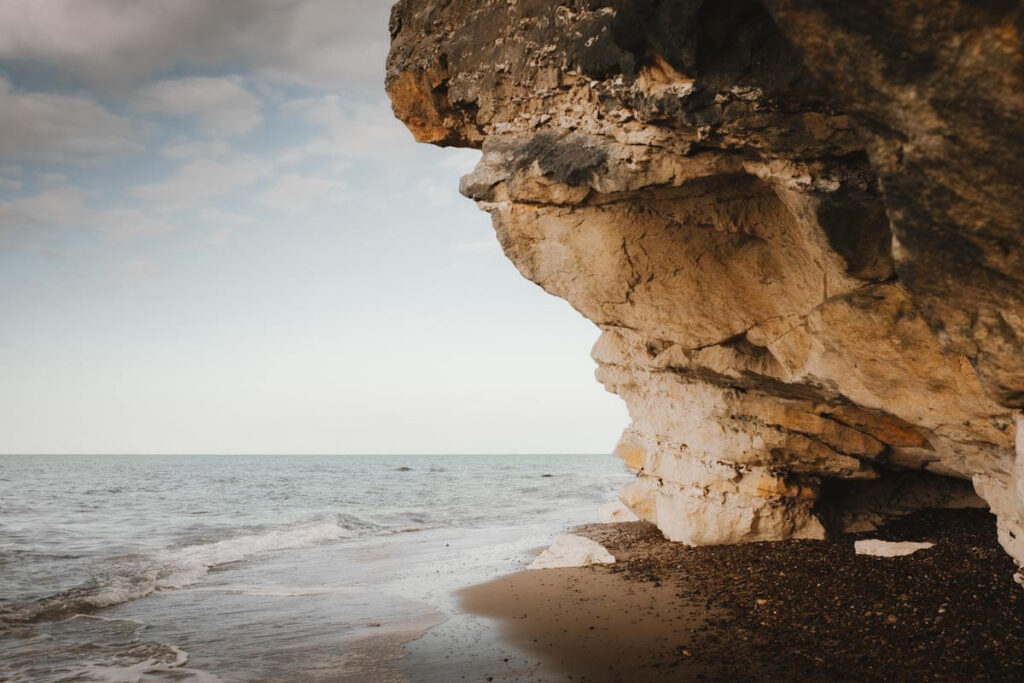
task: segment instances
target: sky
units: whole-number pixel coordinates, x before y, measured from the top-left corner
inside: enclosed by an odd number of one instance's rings
[[[621,402],[595,382],[589,351],[599,331],[570,307],[524,279],[501,254],[487,215],[457,193],[458,179],[476,163],[480,152],[418,145],[391,113],[383,88],[390,0],[4,0],[0,5],[0,453],[504,453],[609,452],[628,419]]]

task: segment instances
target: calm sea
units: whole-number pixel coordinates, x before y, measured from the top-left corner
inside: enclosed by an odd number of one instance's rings
[[[595,520],[595,510],[631,478],[612,456],[480,456],[0,456],[0,681],[323,680],[390,680],[383,662],[401,653],[397,645],[450,616],[454,589],[521,568],[533,552],[567,526]]]

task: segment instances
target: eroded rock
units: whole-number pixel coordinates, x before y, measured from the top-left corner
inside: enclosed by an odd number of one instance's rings
[[[854,542],[855,554],[879,557],[896,557],[910,555],[920,550],[924,550],[933,547],[935,543],[929,542],[897,541],[887,541],[876,539],[862,539]]]
[[[770,0],[472,0],[403,0],[394,7],[387,87],[396,113],[421,141],[482,148],[482,161],[461,183],[462,192],[490,213],[503,251],[526,277],[570,303],[602,330],[593,351],[599,381],[626,402],[632,419],[615,451],[638,476],[619,498],[673,540],[696,544],[822,537],[834,527],[868,526],[915,505],[975,504],[969,484],[997,514],[1001,542],[1017,559],[1024,559],[1024,457],[1019,410],[1024,406],[1024,153],[1023,9],[1017,2]],[[883,481],[926,472],[898,496],[888,483],[859,489],[856,482]],[[863,505],[850,505],[851,491],[863,494]]]
[[[544,550],[529,566],[530,570],[576,567],[581,567],[593,564],[611,564],[615,562],[615,558],[600,544],[588,538],[573,534],[566,534],[556,538],[550,547]]]
[[[598,507],[597,520],[600,523],[616,523],[638,521],[640,519],[630,508],[620,501],[616,500]]]

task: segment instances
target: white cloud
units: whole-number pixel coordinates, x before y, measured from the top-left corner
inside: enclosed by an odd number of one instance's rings
[[[195,117],[206,130],[215,135],[234,136],[250,132],[262,123],[262,105],[259,99],[248,90],[243,79],[237,76],[211,77],[197,77],[162,80],[146,86],[139,91],[136,97],[136,104],[141,110],[169,116]]]
[[[89,195],[82,189],[70,186],[63,186],[48,189],[31,196],[9,200],[0,200],[0,224],[12,231],[16,229],[28,229],[41,226],[64,226],[80,224],[86,212],[86,201]]]
[[[205,68],[227,64],[246,65],[265,79],[334,88],[343,83],[376,89],[382,82],[388,41],[387,26],[391,0],[248,0],[244,2],[200,0],[46,0],[4,0],[0,5],[0,59],[15,65],[44,66],[65,79],[71,78],[90,86],[122,91],[134,84],[186,67]]]
[[[333,93],[323,96],[297,99],[283,105],[283,111],[315,125],[322,130],[323,134],[302,145],[284,150],[279,154],[278,161],[283,164],[295,164],[315,157],[332,157],[343,160],[373,160],[386,159],[394,164],[417,153],[411,134],[394,116],[386,100],[382,97],[369,102],[359,101],[348,101]]]
[[[158,235],[168,233],[174,230],[174,226],[165,220],[137,209],[118,208],[102,211],[91,217],[90,222],[111,241],[120,242],[130,240],[138,237]]]
[[[276,54],[257,63],[258,71],[269,79],[325,87],[336,87],[339,83],[358,84],[377,91],[383,87],[385,61],[389,45],[388,22],[392,0],[305,0],[294,3],[290,16],[290,25],[281,32]]]
[[[224,140],[181,140],[169,143],[160,150],[161,156],[173,160],[185,160],[205,157],[216,158],[225,158],[231,155],[235,150]]]
[[[160,210],[178,210],[197,206],[207,199],[225,195],[254,184],[271,176],[272,164],[265,160],[245,156],[226,160],[202,158],[181,165],[171,177],[164,181],[139,185],[131,189],[132,195],[153,205]]]
[[[226,244],[236,229],[247,227],[256,222],[252,217],[211,207],[205,207],[198,212],[197,219],[210,230],[209,236],[202,240],[202,244],[217,246]]]
[[[346,184],[342,181],[330,178],[303,176],[295,174],[284,174],[258,196],[261,203],[282,212],[298,212],[307,211],[315,206],[342,204],[349,199]]]
[[[130,119],[113,113],[87,97],[72,95],[23,91],[15,88],[5,76],[0,75],[0,148],[0,156],[23,161],[51,163],[58,162],[84,162],[126,153],[139,149],[135,128]]]
[[[0,190],[18,190],[22,188],[23,184],[21,180],[16,179],[4,178],[0,177]]]
[[[51,231],[56,228],[75,228],[93,230],[103,235],[111,241],[122,242],[138,237],[167,233],[174,229],[172,225],[160,218],[137,209],[119,208],[96,210],[88,204],[93,195],[80,188],[68,184],[48,188],[34,195],[10,200],[0,200],[0,247],[22,246],[38,241],[39,236],[52,237]]]

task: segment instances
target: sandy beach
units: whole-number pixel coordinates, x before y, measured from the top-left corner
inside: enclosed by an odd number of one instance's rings
[[[460,591],[461,608],[494,624],[501,643],[514,656],[523,654],[541,663],[536,668],[510,666],[497,660],[487,671],[477,668],[454,680],[607,681],[764,680],[971,680],[1006,681],[1024,678],[1024,596],[1012,580],[1014,565],[997,544],[991,516],[981,511],[924,512],[891,524],[880,531],[822,542],[801,541],[693,548],[666,542],[654,527],[642,522],[579,527],[576,531],[602,543],[618,558],[615,565],[521,572]],[[894,540],[929,540],[936,546],[905,557],[881,558],[854,554],[854,540],[866,537]]]

